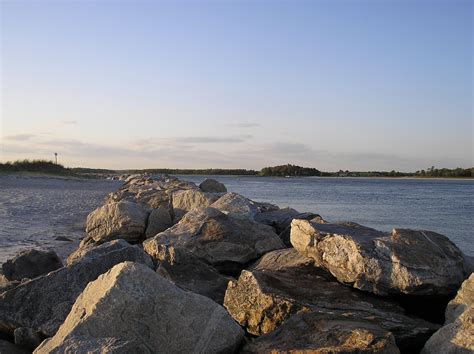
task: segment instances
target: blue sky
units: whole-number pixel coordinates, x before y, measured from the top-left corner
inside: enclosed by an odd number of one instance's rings
[[[24,158],[51,158],[56,150],[65,165],[113,168],[187,167],[192,168],[222,167],[259,168],[269,165],[293,163],[329,170],[415,170],[430,167],[473,166],[473,1],[193,1],[57,1],[1,1],[1,160]]]

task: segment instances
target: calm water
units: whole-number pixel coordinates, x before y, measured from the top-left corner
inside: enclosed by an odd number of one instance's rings
[[[298,210],[319,213],[328,221],[349,220],[382,230],[389,230],[394,227],[403,227],[433,230],[448,236],[467,254],[474,255],[474,181],[464,180],[374,179],[350,178],[268,178],[213,176],[226,185],[228,190],[242,194],[252,199],[274,203],[282,207],[290,206]],[[106,194],[118,188],[121,183],[112,181],[78,181],[47,178],[4,177],[0,178],[0,264],[20,250],[33,247],[53,248],[64,257],[76,246],[84,231],[84,224],[87,214],[101,204]],[[206,177],[200,176],[181,176],[182,179],[199,183]],[[74,241],[70,242],[54,240],[59,236],[66,236]]]

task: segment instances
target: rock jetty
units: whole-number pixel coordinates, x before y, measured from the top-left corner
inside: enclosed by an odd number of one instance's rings
[[[4,263],[0,277],[0,352],[25,353],[275,353],[291,352],[336,353],[468,353],[474,351],[473,307],[474,299],[474,277],[469,259],[447,237],[430,231],[397,229],[387,233],[350,222],[334,223],[317,214],[250,200],[244,196],[231,192],[220,182],[208,178],[199,185],[172,177],[153,178],[146,175],[123,176],[123,186],[106,197],[103,205],[91,212],[87,218],[84,239],[64,263],[52,252],[28,251]],[[443,313],[442,319],[433,320],[432,312]]]

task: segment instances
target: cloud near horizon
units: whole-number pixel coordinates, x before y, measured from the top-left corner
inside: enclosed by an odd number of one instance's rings
[[[390,170],[413,171],[426,168],[432,164],[445,167],[457,167],[457,161],[450,160],[452,165],[448,166],[441,161],[428,163],[419,159],[390,154],[361,152],[332,152],[314,149],[303,143],[284,141],[265,143],[254,142],[251,135],[219,137],[215,136],[199,137],[152,138],[133,140],[119,144],[102,144],[73,139],[54,139],[32,134],[20,134],[7,137],[2,143],[0,148],[2,161],[30,158],[52,159],[55,151],[59,153],[59,161],[70,167],[96,167],[122,169],[133,168],[234,168],[260,169],[269,166],[289,163],[318,168],[323,171],[350,170]]]

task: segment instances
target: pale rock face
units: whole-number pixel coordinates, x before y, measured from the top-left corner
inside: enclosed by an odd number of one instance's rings
[[[219,197],[218,195],[211,193],[206,193],[202,191],[194,189],[189,189],[187,190],[181,190],[174,193],[172,199],[175,220],[173,221],[177,222],[188,212],[194,209],[207,207],[217,200]]]
[[[393,335],[389,332],[381,328],[371,321],[348,317],[329,314],[322,315],[317,313],[303,313],[294,316],[278,329],[266,335],[250,341],[244,347],[241,353],[318,353],[322,354],[329,353],[374,353],[395,354],[399,353]]]
[[[328,314],[336,315],[337,318],[352,317],[362,320],[372,321],[385,330],[393,333],[400,348],[414,352],[421,349],[427,338],[436,330],[438,326],[417,318],[406,315],[401,307],[392,301],[381,299],[350,288],[341,284],[325,270],[314,267],[314,261],[300,254],[294,249],[285,249],[271,252],[266,254],[248,270],[243,270],[237,281],[229,282],[224,301],[224,305],[235,320],[245,328],[248,333],[255,335],[263,335],[274,331],[292,316],[297,313],[312,311],[317,312],[321,315]]]
[[[454,293],[467,275],[462,253],[447,237],[430,231],[418,231],[403,229],[395,229],[390,233],[385,233],[353,223],[321,224],[304,220],[293,220],[291,226],[291,243],[299,252],[315,260],[316,264],[327,269],[340,281],[359,289],[383,295],[392,294],[447,296]]]
[[[273,205],[268,203],[255,202],[241,195],[231,192],[233,193],[227,193],[222,196],[216,201],[211,205],[211,207],[219,210],[227,215],[231,215],[235,217],[254,219],[258,213],[271,211],[278,210],[278,206]]]
[[[423,354],[434,354],[438,353],[455,354],[474,353],[474,272],[462,285],[454,299],[450,301],[446,310],[446,320],[445,325],[434,334],[428,341],[422,351]]]
[[[145,231],[149,214],[149,210],[136,203],[127,201],[120,201],[106,204],[98,208],[88,215],[86,225],[87,236],[81,243],[81,247],[91,243],[94,244],[99,244],[116,239],[123,239],[129,242],[138,242],[144,239],[145,235]]]
[[[152,243],[185,248],[200,259],[216,268],[222,273],[233,274],[240,271],[245,264],[256,259],[265,253],[276,249],[285,248],[282,243],[271,227],[246,219],[242,219],[227,215],[213,208],[202,208],[193,210],[186,214],[180,222],[167,230],[144,242],[144,248],[148,249]]]
[[[55,334],[57,330],[68,314],[75,300],[89,282],[95,280],[98,276],[117,264],[126,261],[140,262],[149,267],[153,267],[153,263],[149,256],[137,246],[133,246],[122,240],[118,240],[85,250],[81,253],[67,266],[32,280],[22,283],[14,288],[0,294],[0,331],[13,334],[15,328],[26,327],[50,337]]]
[[[145,234],[146,238],[150,238],[163,231],[164,231],[173,225],[172,217],[167,209],[162,207],[158,207],[157,209],[153,209],[149,215],[148,222]]]
[[[156,272],[182,288],[202,295],[210,298],[220,304],[223,304],[224,295],[229,281],[234,279],[233,278],[222,275],[216,269],[205,263],[184,248],[163,245],[152,242],[145,245],[144,250],[154,259],[157,264]]]
[[[222,307],[213,301],[203,296],[182,290],[147,267],[131,262],[126,262],[117,265],[94,281],[89,284],[75,302],[69,314],[54,337],[45,341],[36,349],[35,353],[63,352],[69,348],[73,348],[78,352],[83,352],[92,347],[98,352],[107,353],[143,352],[148,353],[211,353],[234,352],[243,338],[243,332]]]
[[[200,189],[205,192],[218,193],[226,193],[227,189],[224,184],[213,179],[205,179],[199,186]]]
[[[20,253],[12,259],[6,261],[2,266],[2,271],[5,278],[11,281],[16,280],[20,280],[27,278],[31,279],[62,267],[62,263],[60,259],[54,251],[50,251],[32,249],[25,251]]]

